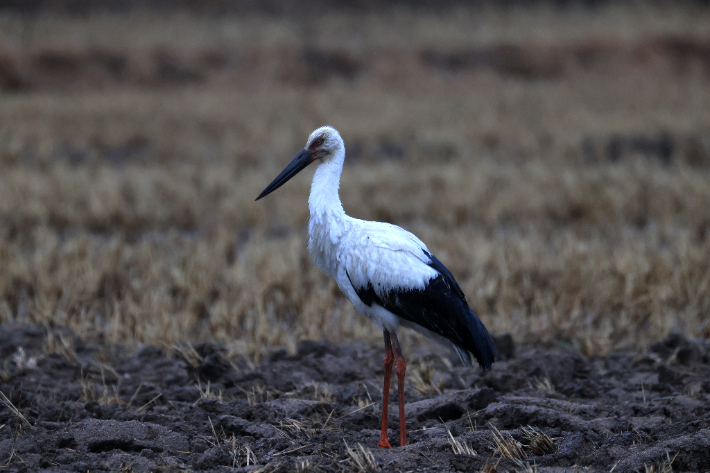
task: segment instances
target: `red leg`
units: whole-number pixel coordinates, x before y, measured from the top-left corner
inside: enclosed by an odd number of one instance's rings
[[[378,446],[387,448],[391,448],[388,439],[388,414],[389,392],[392,367],[394,359],[390,337],[390,333],[386,330],[384,330],[385,352],[385,356],[383,360],[384,368],[385,372],[384,376],[383,397],[382,417],[381,438]]]
[[[406,369],[406,364],[401,351],[400,345],[394,330],[391,334],[391,339],[394,350],[396,363],[395,364],[395,370],[398,379],[399,393],[399,411],[400,433],[400,446],[405,446],[407,442],[406,433],[405,416],[404,385]]]

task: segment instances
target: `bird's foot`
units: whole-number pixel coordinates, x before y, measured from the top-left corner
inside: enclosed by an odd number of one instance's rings
[[[390,449],[392,448],[387,439],[383,439],[379,442],[378,447],[381,447]]]

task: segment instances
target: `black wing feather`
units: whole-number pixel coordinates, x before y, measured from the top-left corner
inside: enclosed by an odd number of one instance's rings
[[[490,369],[496,355],[495,346],[487,330],[476,314],[469,306],[461,289],[448,269],[434,256],[425,252],[431,260],[428,264],[440,274],[431,280],[424,289],[392,290],[380,298],[369,281],[367,287],[353,287],[363,303],[369,306],[376,303],[403,319],[421,326],[430,331],[446,338],[461,349],[472,353],[480,365],[485,369]]]

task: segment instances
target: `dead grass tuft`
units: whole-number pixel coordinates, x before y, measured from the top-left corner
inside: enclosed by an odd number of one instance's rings
[[[525,463],[519,470],[516,470],[516,473],[537,473],[538,469],[537,465]]]
[[[279,426],[277,429],[284,437],[294,439],[309,439],[318,432],[317,430],[307,425],[302,422],[292,418],[279,420]]]
[[[240,447],[237,447],[236,439],[234,435],[232,435],[231,442],[231,454],[233,459],[232,468],[239,466],[246,466],[244,467],[259,465],[256,455],[248,444],[244,444]]]
[[[307,383],[303,389],[306,393],[308,399],[326,403],[335,402],[335,397],[330,387],[327,383],[320,383],[313,381]],[[312,390],[312,394],[308,392]]]
[[[24,426],[28,428],[32,427],[30,423],[26,418],[14,405],[6,396],[1,390],[0,392],[0,402],[8,408],[8,409],[17,420],[19,424]]]
[[[497,473],[498,469],[498,465],[503,457],[499,457],[496,463],[491,463],[488,459],[481,470],[485,473]]]
[[[424,360],[414,360],[408,367],[408,378],[415,390],[420,393],[426,395],[439,395],[443,394],[444,386],[444,379],[440,376],[432,363]]]
[[[677,452],[671,460],[670,456],[670,452],[666,452],[666,458],[663,462],[655,464],[644,464],[644,473],[672,473],[673,471],[672,465],[676,458],[678,454]]]
[[[555,391],[554,386],[548,377],[544,377],[541,379],[534,377],[529,383],[530,387],[531,387],[538,391],[546,393],[554,393]]]
[[[474,450],[466,443],[454,438],[447,426],[444,424],[445,427],[449,436],[449,443],[452,449],[452,452],[457,455],[463,455],[476,456],[477,452]]]
[[[344,439],[346,450],[349,457],[347,460],[350,465],[359,473],[378,471],[377,463],[370,449],[367,448],[358,443],[357,448],[354,449],[350,447]]]
[[[248,390],[238,387],[246,397],[248,405],[253,406],[260,403],[270,401],[275,399],[279,397],[280,393],[275,391],[268,390],[262,385],[257,384],[253,386]]]
[[[203,388],[201,383],[198,379],[198,384],[197,386],[200,393],[200,397],[198,399],[194,404],[198,404],[200,401],[208,399],[216,399],[220,401],[227,402],[231,401],[232,399],[223,396],[222,389],[216,392],[211,389],[211,384],[209,381],[204,389]]]
[[[49,328],[44,343],[43,351],[45,354],[54,353],[59,353],[70,363],[74,366],[79,366],[80,364],[75,350],[71,338],[68,338],[61,334],[57,334]]]
[[[10,450],[10,454],[4,466],[9,466],[16,457],[19,458],[17,455],[17,442],[23,434],[26,428],[31,430],[32,426],[25,416],[13,404],[1,390],[0,393],[0,402],[8,408],[15,420],[15,428],[14,428],[12,444]],[[0,429],[6,425],[4,424]],[[20,459],[21,463],[22,459]]]
[[[177,356],[185,361],[189,365],[193,368],[197,368],[204,360],[197,352],[194,348],[192,344],[188,342],[181,342],[176,344],[172,347],[172,351],[176,353]]]
[[[506,458],[514,462],[518,466],[523,467],[524,465],[523,461],[527,456],[521,443],[517,441],[508,433],[503,434],[494,426],[490,424],[491,431],[493,435],[495,452],[499,457]]]
[[[299,460],[296,466],[296,473],[320,473],[325,471],[318,467],[312,464],[308,458],[302,460]]]
[[[121,463],[119,470],[122,473],[132,473],[136,470],[133,469],[133,465],[130,463]]]
[[[555,452],[556,451],[556,447],[552,438],[551,438],[540,429],[529,426],[527,427],[522,427],[521,429],[524,435],[529,441],[529,445],[526,446],[534,456],[540,456]]]

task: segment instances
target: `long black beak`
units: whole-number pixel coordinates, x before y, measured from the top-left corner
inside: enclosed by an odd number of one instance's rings
[[[276,190],[283,185],[294,176],[314,161],[312,154],[305,149],[300,152],[272,182],[267,186],[255,200],[257,201]]]

